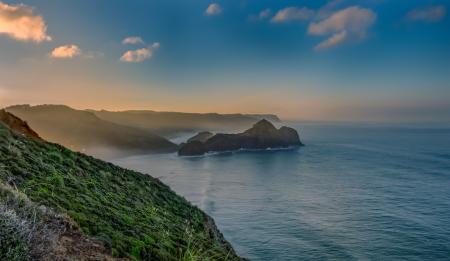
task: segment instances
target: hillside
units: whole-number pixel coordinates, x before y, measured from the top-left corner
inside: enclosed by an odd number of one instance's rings
[[[38,106],[20,105],[7,107],[6,110],[24,120],[46,140],[57,143],[78,151],[93,151],[97,149],[116,150],[125,153],[171,152],[176,151],[177,146],[166,139],[155,134],[150,131],[122,125],[103,120],[99,118],[91,112],[76,110],[66,106],[58,105],[42,105]]]
[[[161,135],[169,135],[180,132],[186,132],[210,130],[218,131],[223,130],[237,130],[245,128],[263,118],[269,119],[274,122],[278,122],[281,120],[275,115],[238,114],[196,113],[166,112],[145,111],[147,110],[135,111],[128,111],[114,112],[102,110],[100,111],[90,111],[100,118],[108,121],[125,125],[151,130]]]
[[[4,124],[0,122],[0,183],[9,188],[0,190],[0,209],[6,206],[9,199],[3,191],[17,191],[13,193],[25,196],[28,203],[43,209],[50,208],[65,215],[79,227],[84,235],[97,238],[113,256],[141,260],[240,260],[232,248],[217,229],[210,217],[173,192],[170,188],[151,176],[124,169],[83,154],[70,151],[62,146],[30,138],[12,130]],[[7,214],[7,219],[0,219],[0,229],[7,229],[13,237],[2,244],[0,251],[4,251],[6,246],[17,246],[5,249],[23,253],[31,244],[37,244],[41,241],[27,240],[31,237],[21,236],[22,229],[8,224],[15,220],[16,212],[25,205],[19,204],[0,213]],[[23,216],[25,225],[33,216]],[[95,245],[101,250],[101,246]]]
[[[23,193],[18,191],[9,185],[0,181],[0,260],[7,260],[11,261],[22,260],[117,260],[111,256],[111,251],[105,247],[105,245],[97,239],[89,237],[82,233],[76,223],[69,217],[65,214],[58,213],[50,208],[38,205],[33,202]]]

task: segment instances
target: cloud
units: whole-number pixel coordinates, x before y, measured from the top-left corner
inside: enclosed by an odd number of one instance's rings
[[[314,22],[309,25],[308,32],[310,35],[321,36],[329,35],[329,38],[315,46],[315,50],[320,50],[336,46],[350,40],[355,39],[359,40],[364,38],[369,27],[373,25],[376,19],[376,15],[372,10],[358,7],[359,6],[353,6],[336,12],[332,14],[327,18],[318,22]]]
[[[263,10],[259,13],[258,18],[261,19],[266,19],[270,17],[272,13],[271,9],[266,9],[264,10]]]
[[[316,19],[324,19],[331,15],[337,8],[345,2],[345,0],[334,0],[330,1],[318,10],[316,15]]]
[[[68,59],[76,57],[81,55],[81,49],[76,45],[72,45],[66,45],[60,46],[54,49],[53,50],[50,54],[51,57],[53,58]]]
[[[205,13],[207,16],[211,16],[218,15],[222,13],[222,8],[219,4],[215,3],[213,3],[209,5],[205,11]]]
[[[127,44],[144,44],[144,42],[141,37],[137,37],[133,36],[134,37],[129,37],[125,38],[122,42],[122,44],[126,45]]]
[[[319,50],[326,49],[344,42],[347,38],[347,31],[343,31],[341,32],[333,34],[330,38],[329,38],[315,46],[314,50]]]
[[[267,19],[272,15],[272,10],[268,8],[258,12],[260,13],[256,15],[254,14],[249,16],[249,20],[254,21],[259,21]]]
[[[35,14],[32,8],[22,4],[16,5],[10,5],[0,2],[0,34],[4,34],[14,39],[21,41],[32,41],[37,42],[50,41],[51,37],[47,35],[47,27],[43,17]]]
[[[160,43],[156,42],[150,46],[148,47],[135,50],[131,50],[127,51],[121,56],[120,61],[124,62],[133,63],[139,63],[151,58],[152,58],[153,54],[156,50],[160,48]]]
[[[263,10],[257,14],[253,14],[248,17],[250,21],[260,21],[268,19],[272,16],[272,10],[271,10],[268,8]]]
[[[104,57],[104,53],[96,51],[82,51],[79,46],[72,44],[68,44],[70,45],[64,45],[57,47],[52,50],[49,55],[51,58],[64,59],[71,59],[76,57],[80,57],[86,59],[94,59]]]
[[[410,22],[426,22],[428,23],[437,22],[441,20],[445,17],[446,13],[446,7],[441,5],[437,6],[433,6],[421,9],[415,9],[409,12],[406,16],[406,20]]]
[[[312,10],[305,7],[301,8],[295,7],[289,7],[282,9],[277,12],[274,17],[272,17],[271,21],[275,23],[289,22],[292,21],[299,20],[301,21],[308,20],[314,17],[315,12]]]

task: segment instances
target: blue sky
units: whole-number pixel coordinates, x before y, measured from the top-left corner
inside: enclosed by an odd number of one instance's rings
[[[63,103],[79,108],[133,109],[267,113],[276,113],[285,118],[312,120],[381,121],[450,121],[450,20],[448,16],[450,1],[398,1],[380,0],[302,1],[226,0],[220,1],[182,0],[72,1],[26,0],[22,1],[2,1],[3,9],[0,13],[0,104],[7,105],[17,103]],[[15,12],[21,15],[41,18],[47,30],[37,35],[20,36],[10,24],[19,21],[9,19],[7,15]],[[134,36],[136,44],[124,44],[123,39]],[[20,11],[11,11],[11,7],[18,7]]]

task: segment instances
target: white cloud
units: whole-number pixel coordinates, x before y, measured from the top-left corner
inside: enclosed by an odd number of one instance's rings
[[[72,45],[66,45],[60,46],[54,49],[53,50],[50,54],[51,57],[56,58],[68,59],[76,57],[81,55],[81,49],[76,45],[70,44]]]
[[[446,7],[441,5],[437,6],[433,6],[421,9],[416,9],[409,12],[406,16],[406,20],[411,22],[415,22],[418,21],[431,23],[432,22],[437,22],[443,19],[446,15]]]
[[[43,17],[39,15],[34,14],[34,10],[32,8],[22,4],[14,5],[10,5],[0,2],[0,34],[4,34],[14,39],[22,41],[32,41],[37,42],[50,41],[51,37],[47,35],[47,27]]]
[[[271,20],[272,22],[277,23],[288,22],[298,20],[302,21],[311,19],[314,15],[316,13],[312,10],[305,7],[301,8],[295,7],[288,7],[278,11],[275,15]]]
[[[332,14],[327,18],[319,22],[314,22],[309,25],[308,32],[310,35],[323,36],[329,36],[329,38],[315,46],[315,50],[319,50],[332,47],[353,39],[363,39],[365,36],[369,27],[372,26],[376,19],[376,15],[372,10],[358,7],[359,6],[353,6],[336,12]]]
[[[151,47],[154,49],[159,49],[160,45],[160,43],[158,42],[154,42],[156,43],[153,43]]]
[[[205,13],[207,16],[211,16],[218,15],[222,13],[222,8],[219,4],[215,3],[213,3],[209,5],[205,11]]]
[[[144,44],[144,42],[141,37],[131,36],[133,37],[128,37],[124,39],[123,38],[122,44],[126,45],[127,44]]]
[[[150,46],[148,47],[135,50],[131,50],[127,51],[121,56],[120,61],[124,62],[133,63],[139,63],[151,58],[152,58],[153,54],[156,50],[160,48],[160,43],[156,42]]]

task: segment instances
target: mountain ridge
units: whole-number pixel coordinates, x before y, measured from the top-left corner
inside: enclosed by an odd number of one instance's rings
[[[140,110],[117,111],[97,110],[89,110],[102,119],[112,122],[150,130],[162,136],[170,136],[177,133],[199,131],[225,131],[241,129],[256,122],[262,118],[266,117],[271,119],[275,122],[281,122],[277,115],[236,114],[202,113],[168,112],[163,112]]]
[[[118,124],[103,120],[93,113],[82,110],[77,110],[65,105],[38,105],[34,106],[26,105],[18,105],[5,108],[6,111],[10,112],[27,121],[31,127],[37,131],[43,138],[49,141],[61,144],[75,150],[92,152],[98,148],[104,148],[114,150],[118,153],[129,154],[154,153],[165,152],[173,152],[177,150],[177,145],[162,137],[148,130]]]

